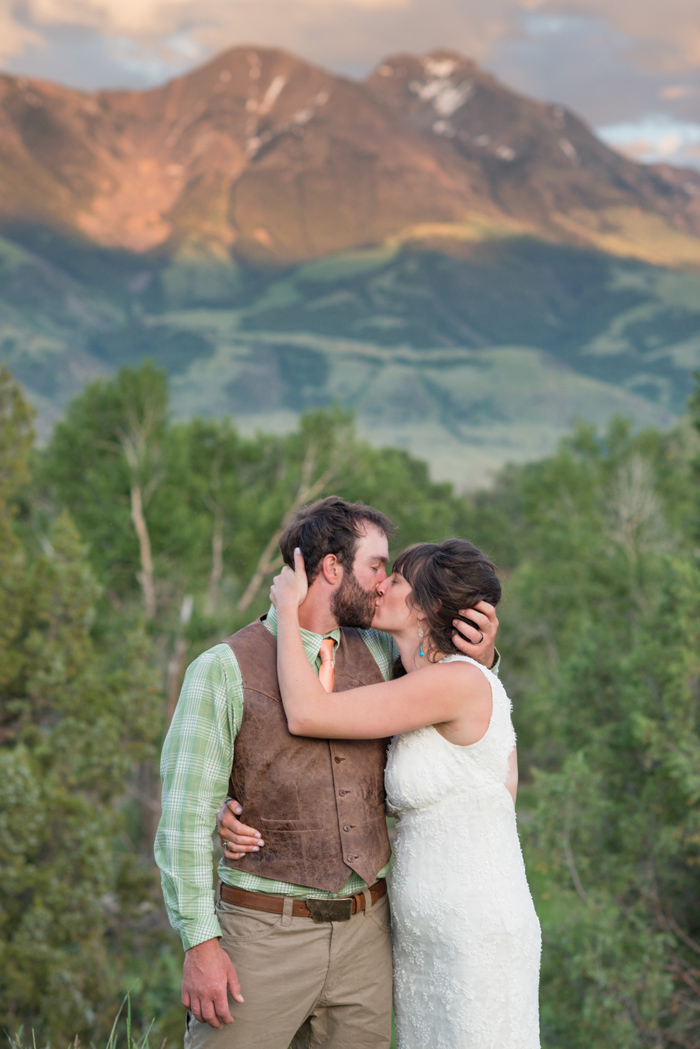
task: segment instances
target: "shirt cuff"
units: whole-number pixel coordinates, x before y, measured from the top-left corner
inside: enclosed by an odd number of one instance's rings
[[[496,648],[495,651],[495,658],[493,663],[490,669],[496,676],[500,676],[500,666],[501,658],[500,654]]]
[[[187,927],[182,928],[180,931],[183,947],[185,951],[205,941],[216,938],[220,938],[222,934],[220,925],[214,913],[209,921],[200,920],[196,923],[189,923]]]

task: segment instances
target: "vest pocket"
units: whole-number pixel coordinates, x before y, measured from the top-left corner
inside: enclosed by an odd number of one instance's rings
[[[266,833],[278,834],[279,833],[299,833],[316,831],[320,831],[324,826],[319,819],[287,820],[271,820],[262,818],[260,821],[260,829],[262,834],[263,840],[266,840]]]

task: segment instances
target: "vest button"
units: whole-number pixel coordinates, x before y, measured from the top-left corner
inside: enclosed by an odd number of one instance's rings
[[[354,861],[357,858],[354,856],[347,856],[347,860],[350,862]]]
[[[342,760],[343,759],[338,756],[335,756],[334,759],[335,763],[340,763]]]
[[[348,793],[346,790],[341,790],[343,789],[339,790],[339,794],[342,798],[343,797]]]
[[[343,830],[347,832],[348,831],[351,829],[350,825],[344,825]]]

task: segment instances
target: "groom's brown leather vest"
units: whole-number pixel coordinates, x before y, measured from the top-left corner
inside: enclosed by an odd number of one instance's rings
[[[337,892],[353,870],[371,885],[391,854],[386,831],[383,775],[387,740],[327,740],[293,736],[289,733],[277,679],[277,640],[260,620],[226,639],[237,659],[244,687],[244,707],[241,728],[236,738],[229,792],[243,805],[242,821],[260,831],[265,844],[258,853],[249,853],[240,861],[224,860],[229,867],[277,880]],[[342,629],[340,642],[335,649],[335,693],[384,680],[364,641],[354,629]]]

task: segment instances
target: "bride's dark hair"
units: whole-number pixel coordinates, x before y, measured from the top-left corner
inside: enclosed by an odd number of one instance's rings
[[[457,538],[450,538],[439,544],[431,543],[416,544],[401,552],[394,562],[393,571],[403,576],[412,588],[409,601],[425,615],[428,650],[428,657],[461,653],[451,640],[454,632],[453,620],[459,617],[459,610],[470,608],[483,599],[496,606],[501,597],[501,586],[493,564],[473,543]]]

